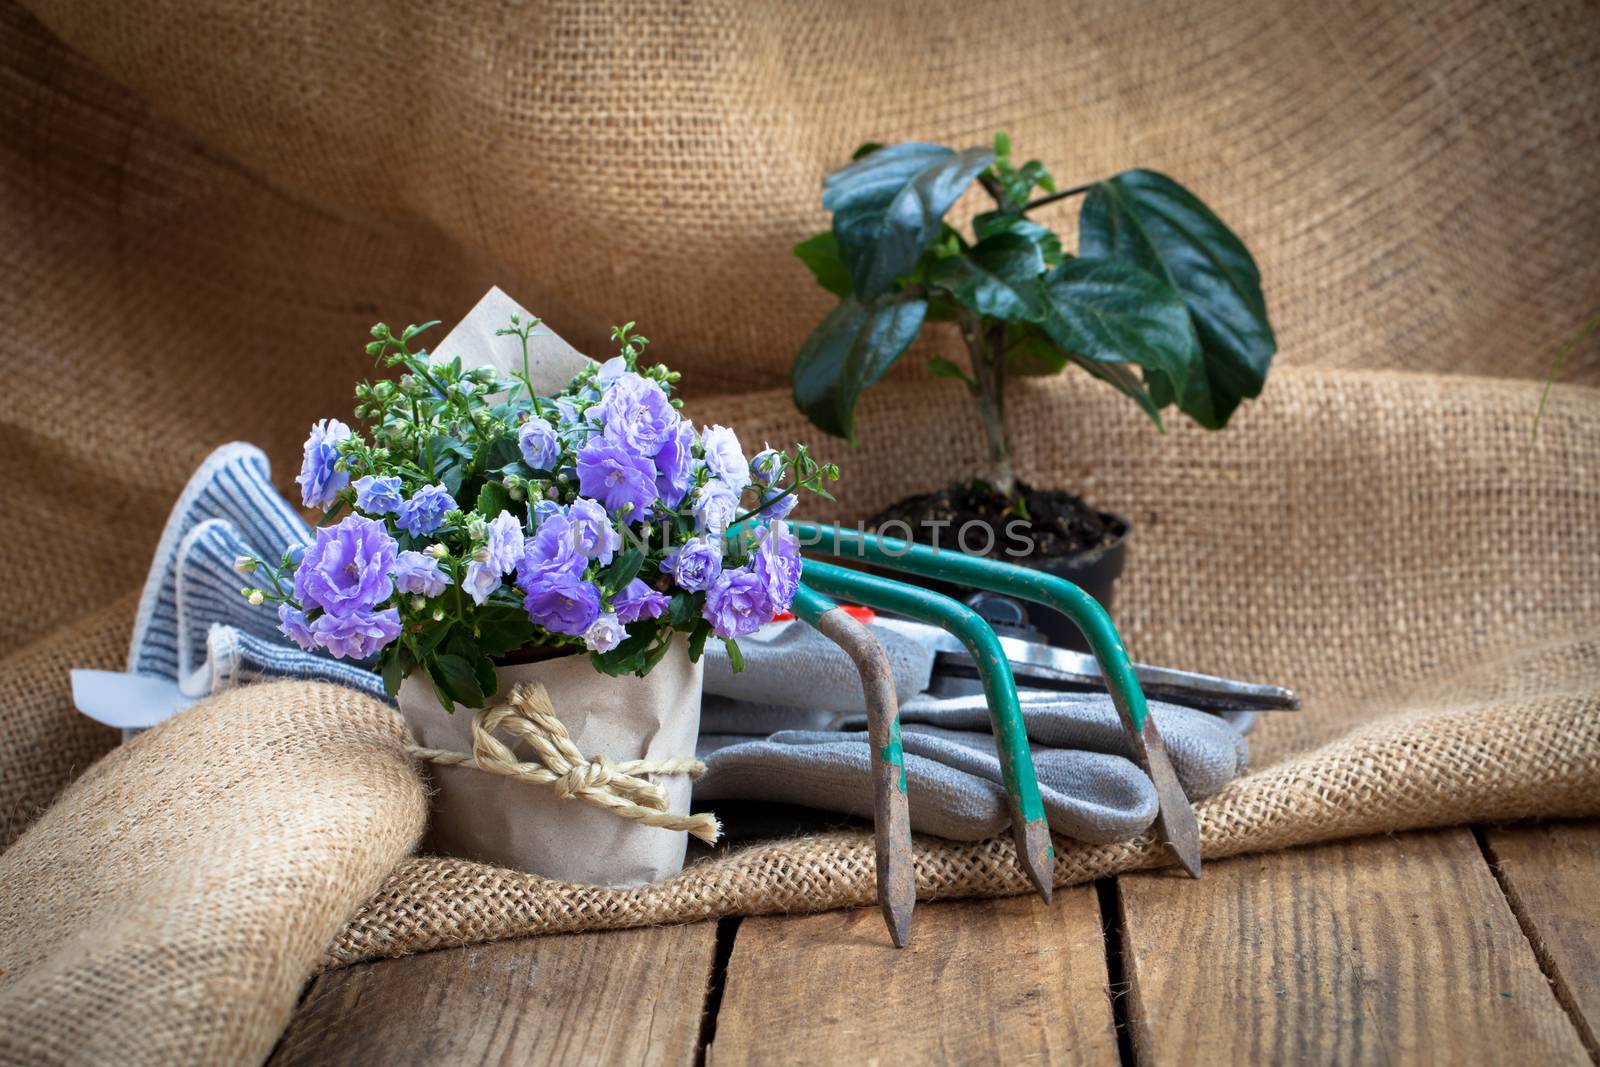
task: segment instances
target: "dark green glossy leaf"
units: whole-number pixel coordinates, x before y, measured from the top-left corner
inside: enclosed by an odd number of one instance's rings
[[[929,269],[929,282],[949,291],[960,304],[981,315],[1013,322],[1037,320],[1041,314],[1038,280],[1046,267],[1036,242],[1016,234],[1001,233],[982,241],[964,254],[941,259]]]
[[[1061,348],[1086,360],[1116,363],[1133,363],[1180,383],[1186,381],[1198,358],[1198,348],[1187,310],[1178,292],[1155,276],[1119,260],[1070,259],[1051,271],[1040,285],[1047,305],[1039,326]]]
[[[499,657],[529,644],[535,639],[535,628],[522,608],[490,603],[478,609],[473,618],[477,633],[476,640],[478,647],[486,657]]]
[[[797,356],[792,374],[796,404],[818,427],[831,434],[853,439],[853,415],[861,393],[878,381],[915,338],[925,318],[926,302],[920,299],[891,299],[868,308],[852,297],[845,300],[810,334]]]
[[[638,575],[644,561],[644,555],[638,548],[630,548],[617,556],[613,563],[600,574],[600,584],[607,594],[615,593]]]
[[[1093,376],[1106,382],[1136,402],[1158,427],[1164,430],[1164,422],[1160,405],[1138,375],[1126,364],[1091,360],[1075,355],[1069,355],[1070,360]]]
[[[1002,234],[1014,234],[1028,239],[1038,246],[1041,257],[1049,267],[1061,261],[1063,257],[1063,250],[1059,237],[1050,229],[1015,212],[992,211],[976,216],[973,220],[974,231],[980,242]]]
[[[474,663],[464,656],[448,653],[433,655],[428,662],[428,670],[438,690],[451,701],[473,708],[484,706],[485,694],[476,674]]]
[[[1198,370],[1184,382],[1172,380],[1151,383],[1158,400],[1165,396],[1177,398],[1181,409],[1209,428],[1221,428],[1242,400],[1259,394],[1276,348],[1255,262],[1241,240],[1192,193],[1168,177],[1149,170],[1129,170],[1097,185],[1086,196],[1080,215],[1080,248],[1085,255],[1123,258],[1164,279],[1181,294],[1194,323],[1201,354]]]
[[[825,231],[793,246],[792,252],[810,269],[819,285],[840,298],[848,297],[852,290],[850,273],[839,255],[837,242],[832,231]]]
[[[487,518],[492,519],[498,516],[510,503],[509,493],[498,481],[484,482],[479,491],[474,507],[477,512]]]
[[[386,694],[393,699],[397,694],[409,663],[409,658],[402,643],[396,643],[389,646],[383,654],[380,665],[382,678]]]
[[[824,183],[823,207],[833,213],[833,227],[841,259],[849,269],[857,297],[869,303],[893,289],[901,276],[911,273],[924,249],[940,234],[943,215],[995,156],[987,146],[958,152],[943,146],[911,142],[880,148],[828,176]]]
[[[698,662],[702,656],[706,642],[711,632],[709,624],[702,620],[689,635],[688,650],[691,662]]]

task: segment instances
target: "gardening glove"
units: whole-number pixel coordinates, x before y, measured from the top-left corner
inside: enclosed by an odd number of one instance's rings
[[[704,655],[704,693],[760,707],[786,706],[831,714],[866,710],[859,670],[846,652],[810,625],[792,621],[772,624],[739,639],[744,669],[735,673],[725,648],[718,642],[708,642]],[[898,699],[903,702],[928,689],[934,661],[934,651],[911,636],[881,627],[872,628],[891,664]],[[734,733],[771,732],[753,728],[728,730]],[[791,721],[786,728],[798,728],[804,724]]]
[[[1134,762],[1108,695],[1024,693],[1024,715],[1048,820],[1054,832],[1093,843],[1123,840],[1146,830],[1154,820],[1159,806],[1153,783]],[[903,742],[912,829],[956,840],[975,840],[998,834],[1009,825],[1010,811],[994,743],[981,697],[949,700],[917,699],[903,707]],[[761,739],[702,733],[699,755],[708,768],[695,787],[696,802],[739,799],[779,802],[870,818],[874,810],[873,749],[864,729],[836,731],[788,730]],[[1246,769],[1248,753],[1244,738],[1230,723],[1206,712],[1154,702],[1150,707],[1180,781],[1191,800],[1211,795]]]
[[[272,485],[267,457],[255,446],[235,442],[214,451],[189,480],[166,524],[136,614],[126,674],[98,671],[73,671],[74,696],[80,710],[106,723],[131,731],[151,726],[197,700],[243,682],[270,677],[318,679],[348,686],[384,699],[381,679],[365,666],[298,649],[280,633],[274,608],[250,605],[239,591],[252,581],[234,570],[235,558],[244,554],[277,561],[289,547],[310,542],[310,527]]]

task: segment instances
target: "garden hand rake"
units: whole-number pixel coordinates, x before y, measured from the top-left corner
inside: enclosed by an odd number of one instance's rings
[[[1071,618],[1088,640],[1138,763],[1155,785],[1159,801],[1156,830],[1191,876],[1198,877],[1201,865],[1199,832],[1195,816],[1168,757],[1131,662],[1105,610],[1092,597],[1065,579],[1037,570],[834,526],[798,521],[792,523],[802,546],[834,556],[863,560],[892,569],[965,584],[1048,606]],[[1009,663],[998,639],[974,612],[959,604],[982,628],[986,641],[969,622],[944,609],[934,610],[929,599],[888,592],[888,587],[908,588],[876,577],[868,590],[904,604],[862,602],[940,625],[961,637],[982,677],[1014,807],[1026,807],[1029,784],[1034,805],[1040,802]],[[808,561],[804,572],[809,583],[851,598],[850,583],[834,573],[857,574],[829,564]],[[1046,853],[1031,851],[1033,843],[1023,860],[1037,884]],[[1042,836],[1047,847],[1049,838],[1040,806],[1036,836],[1018,838],[1019,852]]]

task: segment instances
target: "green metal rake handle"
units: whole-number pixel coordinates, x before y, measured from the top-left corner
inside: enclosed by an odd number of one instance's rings
[[[1040,571],[952,551],[941,551],[897,538],[881,537],[858,530],[795,520],[790,523],[803,548],[815,548],[830,555],[863,560],[893,569],[941,580],[955,581],[1051,607],[1070,618],[1084,635],[1098,664],[1117,709],[1136,731],[1143,729],[1148,713],[1147,703],[1123,644],[1105,609],[1087,593],[1067,580]],[[815,563],[807,561],[804,573],[809,581]]]

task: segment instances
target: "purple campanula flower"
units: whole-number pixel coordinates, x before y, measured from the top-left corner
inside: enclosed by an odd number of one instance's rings
[[[639,578],[633,578],[613,599],[613,605],[617,618],[624,624],[632,623],[641,619],[655,619],[669,608],[670,598],[653,588]]]
[[[410,595],[439,596],[452,580],[442,569],[437,559],[423,553],[409,550],[398,553],[393,569],[394,582],[401,592]]]
[[[463,578],[461,588],[471,596],[475,604],[480,605],[484,604],[500,586],[502,577],[501,573],[493,563],[473,560],[469,565]]]
[[[727,482],[714,478],[704,483],[696,492],[691,510],[700,531],[719,534],[726,531],[740,512],[740,493]]]
[[[762,583],[775,614],[788,610],[801,577],[802,563],[798,540],[782,520],[770,523],[763,532],[761,542],[751,561],[751,568]]]
[[[351,515],[335,525],[319,528],[295,573],[295,598],[306,608],[317,607],[336,615],[369,611],[392,594],[394,583],[391,571],[396,559],[397,543],[388,533],[383,523],[358,515]]]
[[[336,445],[352,436],[351,429],[338,419],[324,419],[314,425],[304,445],[302,468],[296,480],[301,489],[303,504],[309,508],[326,509],[332,505],[340,492],[349,485],[349,473],[335,469],[340,456]]]
[[[625,358],[621,356],[615,356],[602,363],[595,374],[595,381],[604,389],[629,372]]]
[[[524,607],[532,622],[548,631],[575,636],[583,636],[599,615],[600,601],[598,589],[591,583],[568,573],[554,572],[535,576],[525,591]]]
[[[303,650],[312,651],[316,647],[314,637],[304,613],[283,602],[278,609],[280,623],[279,628],[282,633]]]
[[[646,517],[655,498],[656,469],[650,458],[638,454],[605,437],[593,437],[578,452],[577,462],[580,490],[583,495],[600,501],[611,514],[616,515],[627,507],[629,520]]]
[[[668,551],[661,565],[662,570],[672,576],[674,581],[680,588],[692,592],[707,589],[720,573],[722,568],[722,549],[720,538],[710,538],[702,536],[691,539],[682,545]]]
[[[581,417],[574,401],[569,397],[558,397],[553,399],[558,415],[559,426],[568,427],[579,424]]]
[[[310,626],[316,642],[338,658],[365,659],[395,640],[401,632],[401,625],[397,608],[389,608],[381,611],[371,612],[364,611],[341,615],[329,613],[319,616]]]
[[[763,581],[748,566],[735,569],[723,571],[707,591],[704,617],[711,623],[714,634],[726,640],[752,633],[771,620],[775,613]]]
[[[769,492],[762,495],[762,502],[757,513],[760,518],[770,521],[783,520],[798,504],[798,495],[791,492]]]
[[[784,468],[785,454],[768,446],[749,461],[749,469],[754,479],[763,485],[771,487],[781,476]]]
[[[524,539],[521,525],[516,515],[508,510],[503,510],[487,525],[487,538],[485,547],[488,554],[487,562],[497,575],[510,573],[517,565],[524,552]]]
[[[565,515],[558,515],[541,522],[534,536],[525,540],[523,555],[516,565],[518,588],[527,593],[534,579],[554,574],[580,576],[588,561],[577,549],[576,538],[572,535],[570,522]]]
[[[734,430],[718,425],[713,425],[702,432],[701,439],[704,461],[713,474],[729,484],[737,491],[741,491],[750,484],[750,469]]]
[[[575,547],[584,556],[595,560],[602,566],[609,565],[621,543],[620,535],[602,506],[596,501],[580,496],[572,505],[568,512]]]
[[[601,613],[584,633],[585,646],[592,652],[604,653],[615,649],[626,636],[626,632],[618,616],[612,613]]]
[[[402,502],[401,481],[397,476],[385,476],[367,475],[353,483],[357,494],[356,507],[370,515],[379,516],[395,512]]]
[[[457,503],[442,484],[424,485],[416,491],[411,498],[400,505],[397,511],[396,524],[414,537],[424,536],[434,532],[443,524],[445,513],[458,508]]]
[[[665,438],[653,459],[658,472],[657,485],[657,494],[669,507],[676,508],[682,501],[691,483],[694,464],[693,450],[697,441],[692,425],[687,419],[680,419],[672,433]]]
[[[566,508],[557,501],[546,498],[540,498],[532,502],[532,508],[535,525],[541,524],[553,516],[563,518],[566,514]]]
[[[518,447],[524,461],[535,470],[549,471],[554,469],[560,460],[562,449],[556,430],[542,418],[536,416],[523,423],[518,432]]]
[[[618,376],[605,393],[600,405],[600,412],[606,437],[645,457],[653,457],[681,419],[658,383],[630,371]]]

